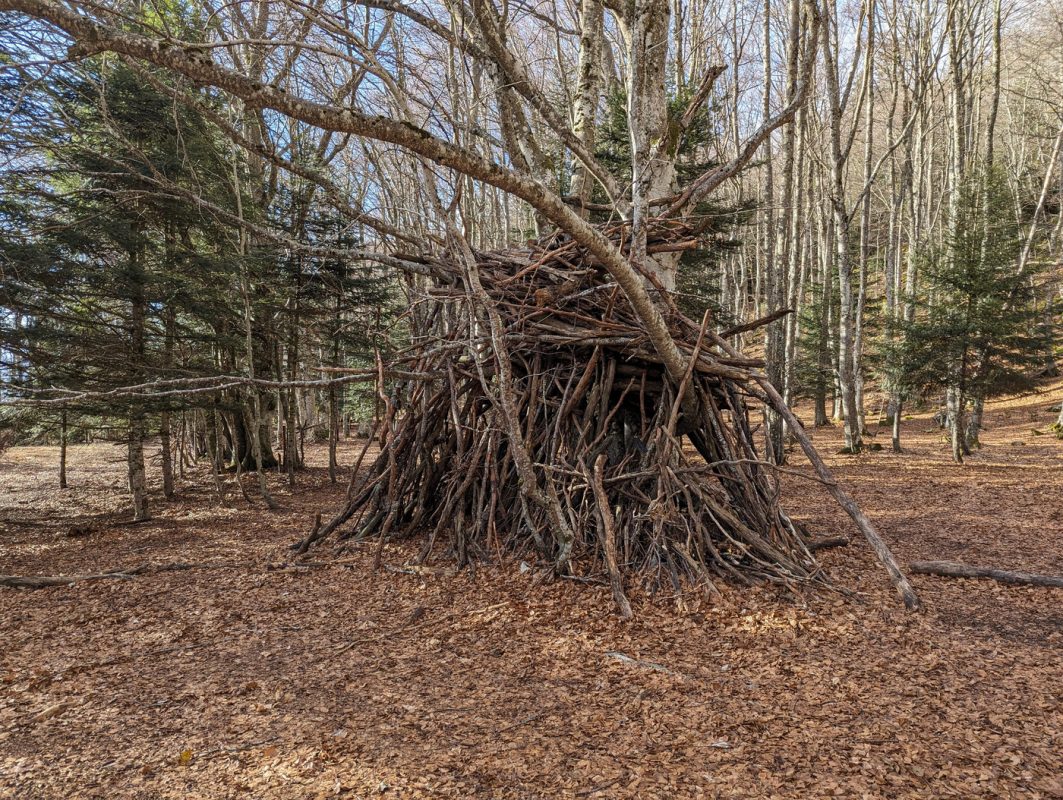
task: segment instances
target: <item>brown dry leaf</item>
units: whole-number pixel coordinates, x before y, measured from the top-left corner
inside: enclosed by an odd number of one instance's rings
[[[32,717],[29,721],[32,724],[36,724],[57,716],[74,706],[74,701],[67,699],[51,705]]]

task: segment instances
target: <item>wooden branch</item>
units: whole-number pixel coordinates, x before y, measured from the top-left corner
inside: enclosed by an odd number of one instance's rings
[[[798,419],[766,376],[756,373],[752,376],[760,386],[769,402],[784,419],[791,433],[798,441],[817,474],[834,498],[849,515],[866,539],[880,562],[886,570],[892,583],[908,609],[912,611],[920,610],[922,605],[916,592],[898,565],[893,553],[856,502],[837,482],[829,468],[819,455]],[[718,346],[727,353],[737,355],[736,351],[722,338],[714,337]]]
[[[0,0],[0,10],[28,15],[55,25],[76,41],[68,53],[69,59],[109,51],[139,59],[182,75],[194,81],[221,89],[243,100],[249,108],[269,109],[325,130],[357,135],[397,145],[433,162],[493,186],[522,199],[567,233],[601,263],[623,290],[673,381],[680,382],[687,366],[675,343],[662,313],[635,267],[627,260],[614,242],[568,207],[560,197],[535,180],[404,121],[362,113],[356,109],[307,100],[203,58],[192,43],[145,36],[96,21],[83,11],[75,10],[55,0]],[[698,197],[726,178],[705,179],[692,188]]]
[[[223,569],[247,569],[252,570],[263,569],[269,573],[287,569],[328,568],[352,563],[360,559],[341,559],[322,562],[287,562],[276,564],[261,564],[249,562],[195,563],[176,562],[160,564],[147,564],[127,569],[118,568],[97,573],[91,573],[53,576],[45,575],[20,576],[16,575],[0,575],[0,587],[36,589],[70,585],[80,582],[87,582],[111,579],[120,580],[130,580],[138,576],[180,571]]]
[[[698,88],[680,119],[679,125],[684,132],[689,129],[702,105],[706,102],[717,80],[726,70],[725,65],[713,65],[708,68]]]
[[[843,535],[828,537],[809,539],[806,544],[810,552],[815,552],[825,549],[848,546],[850,543],[850,537]]]
[[[718,334],[722,338],[730,338],[736,335],[760,328],[793,313],[793,309],[787,308],[782,308],[768,315],[746,323],[728,329]]]
[[[916,574],[924,574],[945,577],[970,578],[990,578],[1006,584],[1063,588],[1063,576],[1052,576],[1005,570],[994,568],[975,567],[955,562],[943,561],[918,561],[909,563],[909,572]]]
[[[103,580],[108,579],[131,580],[133,575],[122,572],[108,572],[92,574],[79,574],[64,576],[32,576],[0,575],[0,587],[37,589],[58,586],[64,586],[79,582]]]
[[[0,575],[0,586],[35,589],[68,585],[79,582],[104,580],[108,579],[129,580],[138,575],[197,569],[227,569],[236,568],[244,565],[229,563],[207,564],[196,564],[180,562],[174,562],[160,565],[147,564],[128,569],[119,568],[97,573],[51,576],[34,576]]]
[[[623,663],[641,668],[674,676],[679,676],[683,675],[658,663],[642,659],[634,658],[623,653],[615,651],[609,651],[604,654],[607,658]]]
[[[615,525],[612,511],[603,483],[604,467],[607,457],[603,452],[597,459],[593,468],[593,472],[588,475],[598,507],[604,538],[603,549],[610,577],[610,583],[614,599],[618,606],[622,617],[629,620],[632,616],[632,609],[624,592],[622,578],[617,562]]]
[[[0,385],[9,390],[32,395],[24,398],[5,398],[0,401],[0,406],[63,407],[81,403],[113,401],[120,398],[155,399],[171,397],[187,397],[220,392],[244,386],[251,386],[263,389],[318,388],[325,389],[350,383],[371,381],[376,374],[375,370],[351,370],[344,370],[343,377],[292,381],[275,381],[236,375],[225,375],[159,380],[102,391],[80,391],[59,387],[37,388],[12,385],[5,381],[0,381]],[[422,379],[430,376],[387,369],[390,378]],[[41,395],[60,395],[55,397],[41,397]]]

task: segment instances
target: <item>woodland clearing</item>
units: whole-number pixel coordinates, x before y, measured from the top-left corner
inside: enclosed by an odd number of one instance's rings
[[[1063,606],[1059,590],[913,575],[926,611],[907,614],[852,523],[815,482],[784,474],[786,508],[818,535],[854,534],[851,545],[819,553],[838,591],[722,588],[722,595],[651,596],[630,588],[634,620],[620,621],[607,582],[543,581],[541,573],[508,561],[454,574],[451,560],[403,572],[420,543],[387,543],[379,573],[370,571],[376,543],[356,544],[343,556],[311,551],[314,568],[283,567],[318,511],[328,514],[342,502],[345,486],[328,484],[324,449],[310,448],[294,494],[280,476],[270,476],[280,511],[250,508],[238,494],[227,509],[212,505],[209,472],[192,473],[147,524],[126,524],[125,454],[111,444],[70,446],[68,491],[56,489],[56,447],[16,447],[0,458],[0,573],[65,575],[177,562],[210,566],[35,590],[0,589],[0,795],[19,798],[614,797],[1063,797]],[[1032,394],[987,403],[983,448],[958,467],[928,412],[904,420],[904,454],[829,455],[829,464],[887,539],[901,562],[936,559],[1063,575],[1063,443],[1047,432],[1063,383]],[[809,430],[822,454],[835,453],[842,444],[839,428]],[[341,448],[341,463],[351,463],[360,445],[349,440]],[[793,465],[810,471],[798,451]]]

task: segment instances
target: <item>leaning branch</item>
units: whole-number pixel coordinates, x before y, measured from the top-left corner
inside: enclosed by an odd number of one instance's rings
[[[403,147],[436,163],[493,186],[528,203],[565,232],[600,262],[625,293],[673,381],[680,382],[685,373],[686,363],[670,333],[666,321],[636,269],[630,264],[614,243],[565,204],[562,198],[532,179],[442,139],[417,126],[387,117],[367,115],[354,109],[302,99],[277,86],[263,83],[204,58],[193,44],[173,39],[156,39],[100,23],[55,0],[0,0],[0,10],[17,12],[50,22],[76,40],[68,55],[75,59],[109,51],[137,58],[183,75],[194,81],[219,88],[243,100],[249,108],[267,108],[322,129],[353,134]]]
[[[887,572],[893,585],[908,609],[913,611],[920,610],[922,605],[913,587],[900,568],[893,553],[856,502],[838,483],[829,468],[819,455],[800,422],[767,377],[759,373],[754,373],[753,377],[760,386],[772,406],[782,416],[793,435],[798,441],[817,474],[830,493],[856,524]],[[726,353],[737,355],[736,351],[723,339],[714,337],[718,346]]]

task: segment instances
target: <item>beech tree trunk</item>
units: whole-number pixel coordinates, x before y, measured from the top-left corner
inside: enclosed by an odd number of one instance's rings
[[[579,53],[577,95],[574,112],[573,131],[589,152],[593,152],[595,143],[596,117],[601,91],[601,53],[603,45],[604,10],[599,0],[582,0],[580,8],[580,48]],[[579,201],[579,214],[585,218],[589,215],[584,205],[589,201],[593,187],[593,177],[583,162],[577,159],[574,165],[572,193]]]
[[[831,182],[830,197],[833,219],[834,244],[839,286],[837,374],[844,425],[845,449],[851,453],[859,452],[862,447],[859,415],[856,397],[856,379],[854,366],[855,348],[855,300],[853,288],[853,269],[851,249],[851,215],[848,210],[845,186],[846,165],[851,144],[844,144],[843,120],[849,94],[843,91],[835,54],[837,50],[832,31],[837,32],[837,14],[834,8],[828,15],[822,30],[827,89],[829,103],[830,177]]]
[[[772,314],[779,310],[788,294],[786,285],[785,245],[788,239],[776,230],[776,225],[788,232],[788,206],[792,197],[793,159],[791,125],[785,131],[787,138],[784,153],[781,214],[777,215],[775,209],[775,173],[771,141],[766,142],[764,157],[763,250],[766,304],[766,314]],[[765,367],[768,378],[780,393],[784,393],[785,355],[785,321],[779,320],[765,327]],[[762,26],[762,67],[763,71],[762,94],[762,113],[765,119],[770,115],[772,93],[771,0],[764,1]],[[777,464],[785,462],[783,418],[770,407],[765,407],[765,452],[768,459]]]
[[[816,380],[814,390],[815,426],[827,426],[831,420],[827,411],[828,377],[832,368],[830,346],[831,310],[833,302],[833,279],[832,260],[827,247],[820,247],[821,295],[819,310],[819,319],[820,333],[818,342]],[[829,220],[824,220],[822,227],[829,227]],[[824,236],[824,240],[830,237]]]
[[[668,102],[666,90],[666,77],[671,5],[669,0],[634,0],[629,17],[622,20],[629,58],[628,93],[628,118],[632,166],[631,243],[630,260],[653,274],[665,290],[675,290],[678,257],[665,254],[652,257],[647,254],[647,224],[652,212],[651,201],[673,195],[675,187],[674,143],[669,135]]]

